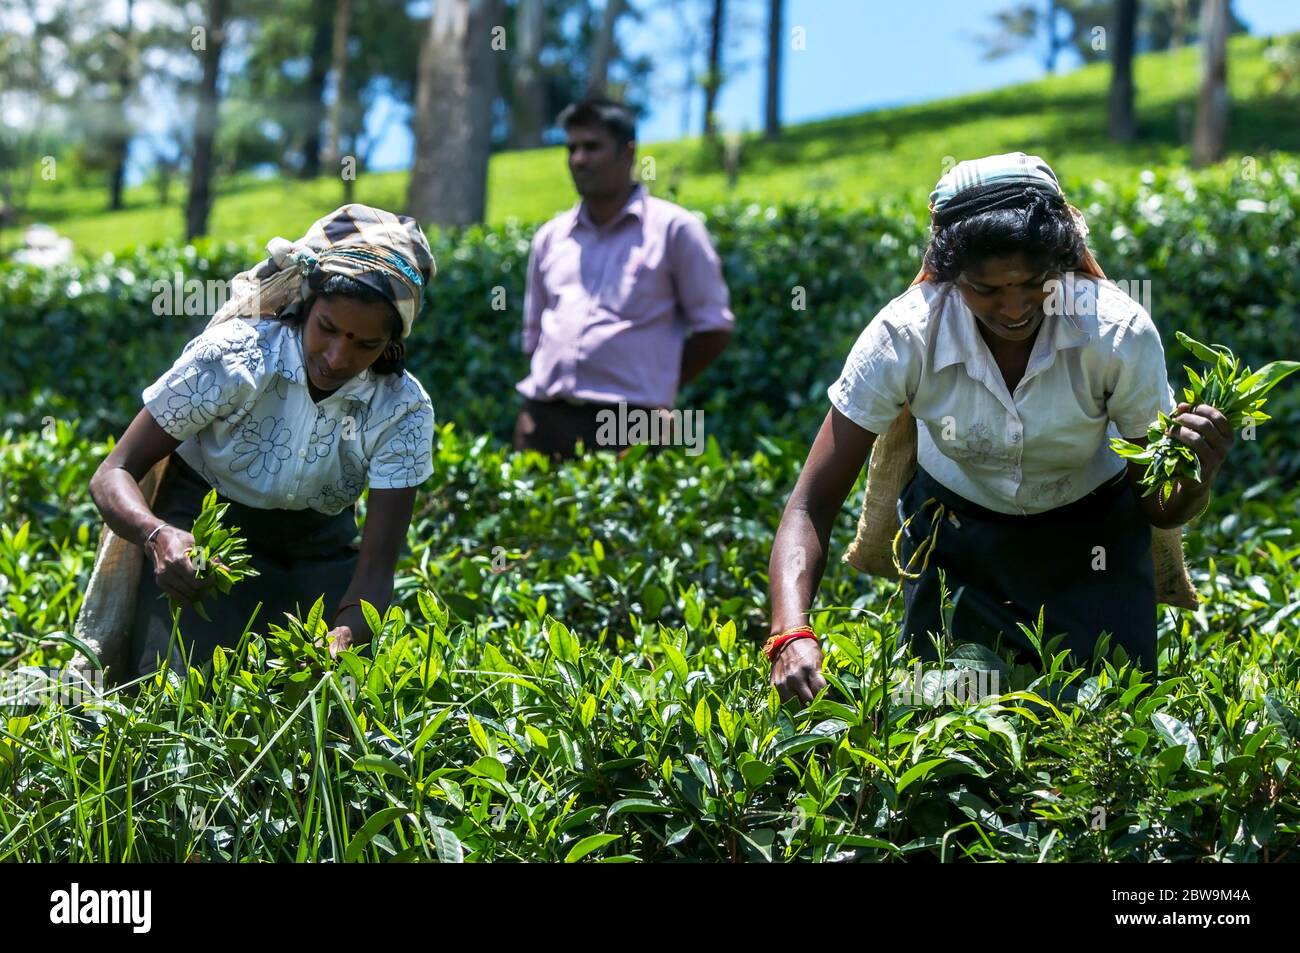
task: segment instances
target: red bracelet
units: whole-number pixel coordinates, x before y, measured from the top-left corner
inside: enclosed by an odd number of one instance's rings
[[[786,630],[770,637],[764,645],[763,650],[769,660],[774,662],[776,657],[787,643],[801,639],[810,639],[817,640],[817,636],[811,626],[803,625]]]
[[[338,608],[331,621],[336,621],[339,615],[346,609],[353,606],[360,607],[360,602],[354,602],[350,603],[346,603]]]

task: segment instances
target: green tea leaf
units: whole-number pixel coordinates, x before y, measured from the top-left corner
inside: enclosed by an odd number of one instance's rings
[[[710,706],[705,698],[701,698],[696,706],[694,714],[693,723],[696,731],[700,736],[704,736],[708,734],[712,724],[712,714]]]
[[[1264,706],[1268,719],[1279,728],[1288,741],[1294,744],[1300,742],[1300,718],[1273,693],[1269,692],[1264,695]]]
[[[681,813],[678,809],[669,805],[661,804],[646,798],[624,798],[611,805],[607,813],[607,818],[611,818],[623,813],[648,814],[665,814],[669,815]]]
[[[615,834],[593,834],[579,840],[570,850],[564,859],[564,863],[575,863],[595,851],[619,839],[623,835]]]
[[[408,813],[406,809],[401,807],[387,807],[379,810],[366,821],[353,837],[346,848],[344,858],[345,862],[355,862],[361,855],[365,848],[379,832],[399,818]]]
[[[359,772],[375,772],[392,776],[404,780],[408,779],[405,771],[392,759],[375,753],[370,753],[360,757],[353,763],[353,770]]]
[[[463,844],[454,832],[443,826],[438,825],[432,827],[430,833],[435,845],[439,860],[443,863],[462,863],[464,858]]]
[[[365,620],[373,635],[378,637],[383,628],[383,624],[382,619],[377,610],[371,603],[364,599],[360,599],[360,606]]]
[[[1201,757],[1200,747],[1194,734],[1187,724],[1171,715],[1164,712],[1156,712],[1151,715],[1151,721],[1158,734],[1170,745],[1181,745],[1185,747],[1188,760],[1194,765],[1200,761]]]
[[[575,663],[579,660],[580,654],[578,641],[562,623],[554,622],[548,633],[548,643],[553,654],[562,661]]]
[[[669,667],[679,685],[685,686],[689,671],[685,658],[675,646],[665,642],[660,645]]]

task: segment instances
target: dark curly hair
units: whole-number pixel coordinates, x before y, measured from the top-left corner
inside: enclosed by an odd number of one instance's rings
[[[372,287],[346,275],[321,273],[312,277],[311,285],[315,293],[297,304],[285,308],[278,316],[281,321],[295,328],[301,328],[304,324],[316,297],[327,299],[351,299],[366,303],[381,303],[386,306],[389,313],[389,345],[371,367],[376,374],[401,376],[405,370],[404,356],[405,348],[402,338],[402,319],[390,300]]]
[[[953,281],[966,267],[990,257],[1021,253],[1045,269],[1068,271],[1078,267],[1086,252],[1086,241],[1076,226],[1063,197],[1028,185],[1012,203],[965,216],[952,214],[953,209],[943,209],[952,220],[945,223],[941,218],[939,229],[933,233],[925,253],[925,266],[936,281]]]

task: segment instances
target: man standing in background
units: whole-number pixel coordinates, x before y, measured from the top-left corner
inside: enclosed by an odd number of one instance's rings
[[[675,402],[679,388],[699,375],[728,345],[735,322],[717,254],[701,221],[678,205],[655,197],[631,177],[636,145],[634,117],[625,106],[604,100],[590,100],[567,107],[557,120],[566,131],[569,169],[582,202],[539,227],[533,239],[528,267],[522,346],[531,359],[529,375],[516,386],[526,400],[515,425],[514,448],[536,450],[560,459],[574,456],[579,439],[586,448],[621,448],[621,441],[609,441],[611,413],[663,415]]]

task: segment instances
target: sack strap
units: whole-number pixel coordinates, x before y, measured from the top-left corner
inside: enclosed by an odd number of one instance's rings
[[[917,579],[925,572],[929,565],[931,556],[935,548],[942,520],[948,508],[933,497],[928,497],[915,512],[907,517],[902,523],[892,542],[891,553],[893,564],[901,579]],[[909,559],[906,568],[901,563],[900,552],[902,540],[911,521],[922,513],[929,504],[935,504],[928,535],[922,541]],[[923,556],[921,566],[913,573],[912,566],[916,559]]]

